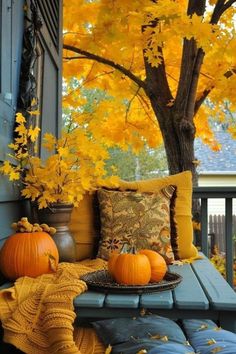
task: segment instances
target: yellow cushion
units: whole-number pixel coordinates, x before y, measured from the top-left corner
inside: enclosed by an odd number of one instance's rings
[[[88,258],[92,258],[96,255],[97,250],[99,235],[99,213],[98,204],[97,200],[96,193],[88,194],[88,193],[84,195],[84,197],[79,203],[78,207],[74,207],[72,212],[71,219],[69,226],[70,230],[72,233],[76,243],[76,261],[82,260]]]
[[[176,245],[173,249],[175,255],[175,259],[188,259],[192,258],[197,257],[198,253],[197,249],[193,244],[192,208],[192,175],[190,171],[185,171],[178,174],[164,177],[164,178],[135,181],[129,182],[120,180],[120,190],[136,190],[142,192],[155,192],[169,185],[173,185],[177,187],[176,191],[177,195],[175,202],[174,213],[174,220],[176,228],[177,234],[176,240],[172,240],[172,246],[176,241]]]

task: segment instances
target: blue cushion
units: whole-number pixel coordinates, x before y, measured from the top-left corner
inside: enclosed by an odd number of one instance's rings
[[[194,353],[193,348],[189,345],[183,332],[179,326],[173,321],[169,319],[155,315],[148,315],[134,318],[119,318],[96,321],[92,323],[98,335],[106,346],[111,345],[112,347],[112,353],[134,354],[143,349],[150,350],[156,350],[157,346],[161,353],[169,353],[181,354]],[[153,351],[153,353],[157,353],[157,351]]]
[[[157,346],[149,351],[148,350],[148,354],[192,354],[196,353],[194,352],[192,347],[188,345],[173,343],[165,343],[165,344],[158,346]]]
[[[183,320],[182,322],[189,341],[192,346],[196,352],[200,352],[202,354],[210,354],[214,353],[227,354],[236,354],[236,334],[222,329],[218,327],[213,321],[209,320]]]

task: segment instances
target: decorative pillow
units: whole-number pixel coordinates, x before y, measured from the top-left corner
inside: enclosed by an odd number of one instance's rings
[[[222,354],[231,354],[236,353],[236,334],[226,330],[222,329],[216,325],[213,321],[209,320],[187,319],[182,321],[184,329],[187,334],[189,342],[195,350],[196,353],[207,354],[217,353]]]
[[[155,346],[155,348],[148,351],[148,354],[195,354],[195,352],[191,346],[191,345],[186,344],[188,343],[186,340],[185,344],[169,343],[165,343],[161,345],[157,346]],[[200,352],[198,353],[200,354]]]
[[[121,318],[101,320],[93,322],[92,324],[95,329],[98,336],[106,346],[111,345],[112,347],[112,353],[117,353],[132,354],[137,353],[142,350],[145,350],[151,353],[154,348],[159,348],[152,353],[161,353],[172,353],[171,348],[175,354],[182,354],[193,353],[193,349],[188,343],[184,334],[179,326],[173,321],[167,318],[155,315],[148,315],[146,316],[141,316],[133,318]]]
[[[173,224],[171,221],[171,226],[175,224],[177,233],[174,237],[174,232],[171,232],[171,241],[175,257],[175,259],[188,259],[198,257],[198,252],[196,248],[193,244],[192,208],[192,175],[190,171],[185,171],[178,174],[168,176],[158,179],[154,179],[130,182],[124,181],[120,181],[120,190],[132,190],[142,192],[156,192],[169,185],[173,185],[176,186],[176,194],[177,194],[175,202],[174,212]]]
[[[69,226],[70,230],[72,233],[76,243],[76,261],[82,260],[88,258],[92,258],[96,255],[98,247],[99,233],[99,211],[97,198],[96,193],[90,194],[88,192],[80,202],[78,207],[74,207],[72,212],[71,219]]]
[[[98,190],[98,195],[101,223],[101,237],[99,245],[98,257],[108,260],[112,251],[121,251],[124,244],[131,245],[135,245],[137,250],[142,249],[152,249],[158,252],[165,257],[166,261],[170,264],[174,259],[174,257],[170,241],[170,202],[175,190],[174,186],[168,186],[155,193],[146,193],[127,191],[123,192],[103,189]]]

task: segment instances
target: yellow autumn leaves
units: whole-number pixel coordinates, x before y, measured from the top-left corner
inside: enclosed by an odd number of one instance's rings
[[[34,149],[40,129],[32,126],[27,127],[26,119],[20,114],[17,114],[16,119],[17,126],[15,130],[17,133],[13,143],[9,145],[13,152],[0,168],[1,173],[8,176],[11,181],[20,180],[23,187],[21,191],[22,196],[38,202],[39,208],[47,207],[50,203],[59,202],[73,203],[76,206],[85,192],[93,190],[100,186],[115,186],[117,182],[117,177],[107,177],[106,172],[104,167],[107,156],[107,152],[100,143],[97,143],[84,132],[80,129],[73,129],[69,131],[63,131],[60,138],[56,139],[52,134],[46,133],[43,138],[43,144],[47,152],[47,158],[43,160],[38,157],[34,154]]]
[[[64,43],[82,49],[118,64],[130,71],[139,79],[145,81],[146,77],[143,53],[153,67],[158,67],[164,60],[168,83],[174,98],[178,87],[184,38],[189,39],[194,38],[198,48],[204,49],[205,55],[201,70],[197,93],[197,99],[201,98],[207,90],[212,90],[209,96],[214,105],[212,111],[204,106],[198,111],[198,115],[195,120],[197,135],[203,138],[204,143],[209,144],[213,150],[218,150],[219,146],[215,140],[208,123],[209,116],[217,118],[216,112],[221,112],[222,102],[227,98],[231,103],[231,111],[236,110],[234,87],[236,83],[236,74],[226,78],[225,73],[236,67],[236,47],[234,17],[235,13],[235,7],[229,8],[222,16],[218,24],[211,25],[210,21],[216,1],[210,0],[205,12],[204,16],[187,16],[188,0],[161,0],[157,1],[144,0],[140,7],[140,0],[129,1],[123,0],[101,0],[88,2],[83,0],[64,0]],[[101,107],[98,113],[100,118],[109,111],[109,126],[113,122],[117,127],[116,121],[128,123],[125,130],[130,132],[128,138],[139,135],[139,141],[145,140],[153,146],[157,146],[162,141],[156,118],[146,94],[141,87],[137,94],[138,87],[127,76],[123,75],[113,68],[83,57],[78,60],[69,60],[68,57],[79,56],[72,52],[65,49],[64,54],[64,76],[69,79],[71,77],[83,78],[86,87],[99,87],[109,93],[115,99],[109,102],[109,107]],[[120,124],[121,129],[105,130],[105,137],[111,140],[118,137],[122,132],[124,125]],[[128,113],[122,105],[125,99],[131,104]],[[174,102],[167,102],[168,107],[174,106]],[[161,86],[156,94],[162,96]],[[135,124],[143,119],[144,125]],[[235,125],[231,131],[235,137]],[[155,142],[150,139],[157,134]],[[161,46],[163,53],[158,50]],[[151,22],[153,26],[146,26]]]

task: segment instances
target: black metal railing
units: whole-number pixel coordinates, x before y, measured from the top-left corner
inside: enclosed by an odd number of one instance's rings
[[[233,198],[236,198],[236,187],[195,187],[193,191],[193,198],[200,200],[201,210],[201,249],[204,254],[208,256],[209,254],[208,231],[208,199],[217,198],[225,200],[225,241],[226,247],[225,246],[226,269],[226,279],[233,288],[233,278],[234,256],[233,225],[232,221],[233,215]]]

